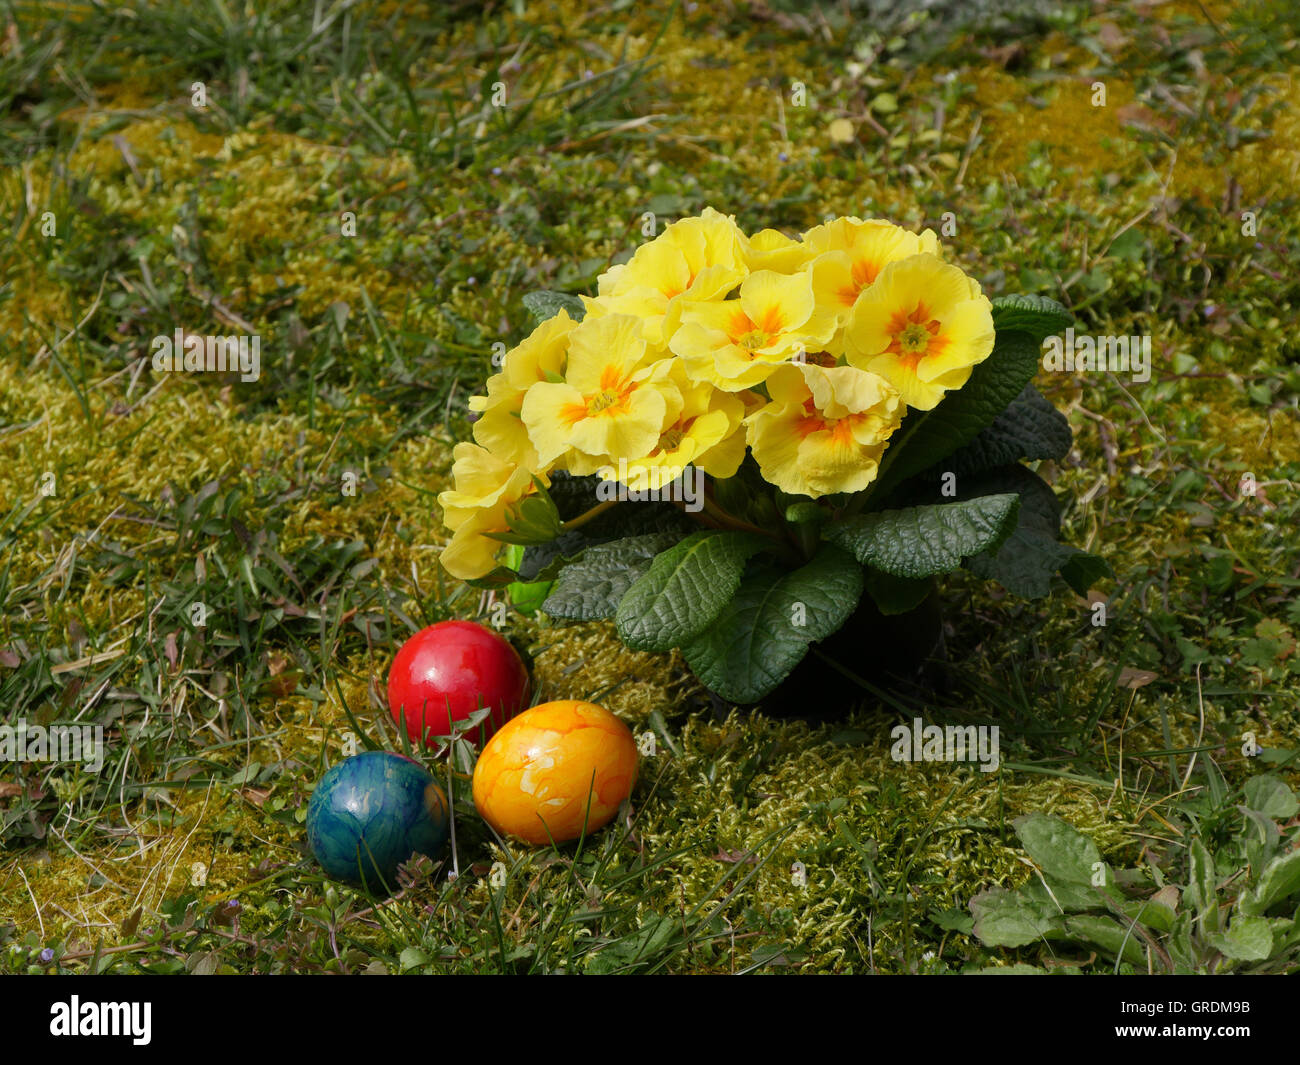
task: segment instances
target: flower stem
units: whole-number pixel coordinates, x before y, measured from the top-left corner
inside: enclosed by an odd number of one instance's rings
[[[602,502],[571,520],[564,522],[561,527],[563,532],[569,532],[579,528],[614,506],[620,501],[613,499]]]
[[[725,527],[755,533],[781,541],[779,534],[745,521],[730,514],[724,510],[706,494],[702,498],[705,513],[713,518]]]

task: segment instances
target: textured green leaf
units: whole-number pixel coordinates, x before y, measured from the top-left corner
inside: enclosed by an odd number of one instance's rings
[[[683,538],[677,533],[657,533],[598,544],[585,549],[577,560],[564,567],[541,609],[551,617],[574,621],[587,621],[613,617],[623,596],[635,581],[648,571],[655,557]]]
[[[1263,961],[1269,958],[1273,949],[1273,933],[1267,918],[1240,914],[1234,917],[1225,933],[1212,933],[1206,936],[1212,946],[1230,959],[1241,961]]]
[[[1213,860],[1208,850],[1200,839],[1194,839],[1189,848],[1189,882],[1184,893],[1184,899],[1188,908],[1200,919],[1207,922],[1211,928],[1217,928],[1217,880]]]
[[[568,294],[546,290],[541,290],[526,294],[521,301],[539,324],[558,314],[560,310],[564,310],[576,321],[581,321],[585,315],[585,306],[580,298]]]
[[[1161,898],[1155,896],[1145,900],[1130,900],[1122,905],[1124,912],[1134,920],[1147,927],[1166,933],[1172,931],[1177,915],[1173,907]]]
[[[1260,774],[1250,778],[1242,788],[1247,808],[1263,814],[1267,817],[1277,820],[1287,820],[1295,815],[1300,806],[1293,792],[1280,778],[1269,774]]]
[[[589,539],[579,531],[562,534],[550,543],[527,546],[518,571],[519,577],[526,582],[553,580],[558,577],[564,566],[577,559],[586,548],[605,541]]]
[[[961,479],[958,484],[959,496],[982,497],[989,493],[1017,492],[1021,503],[1016,527],[996,551],[985,551],[967,560],[966,567],[979,576],[998,581],[1013,594],[1027,598],[1040,598],[1050,594],[1052,577],[1059,573],[1078,594],[1085,595],[1093,583],[1111,574],[1111,569],[1103,559],[1059,542],[1060,508],[1052,489],[1033,472],[1017,464]]]
[[[776,688],[804,657],[811,642],[821,640],[838,630],[855,610],[863,588],[862,569],[847,552],[825,544],[812,561],[795,572],[765,566],[747,575],[733,599],[694,640],[683,646],[683,655],[693,671],[707,686],[727,700],[741,704],[755,703]]]
[[[1070,884],[1091,886],[1094,874],[1094,866],[1101,861],[1098,849],[1092,840],[1057,816],[1034,812],[1012,821],[1015,830],[1029,856],[1042,870],[1047,877]]]
[[[1061,932],[1066,938],[1099,946],[1104,952],[1113,956],[1122,956],[1123,960],[1135,965],[1141,964],[1145,959],[1145,950],[1142,940],[1126,926],[1107,916],[1088,914],[1078,914],[1063,919]]]
[[[766,538],[754,533],[705,531],[695,533],[656,557],[649,570],[634,582],[620,603],[616,616],[617,631],[625,644],[635,650],[662,652],[683,645],[710,624],[736,592],[747,559],[769,543]]]
[[[824,538],[847,549],[863,564],[895,576],[918,579],[955,570],[966,559],[988,549],[996,549],[1015,526],[1020,497],[1012,493],[950,503],[925,505],[858,515],[834,523],[824,531]]]
[[[1203,967],[1201,959],[1199,943],[1194,945],[1192,940],[1193,926],[1192,914],[1185,911],[1177,915],[1172,929],[1165,941],[1165,946],[1175,964],[1175,973],[1186,974],[1201,971]]]
[[[529,546],[519,567],[520,578],[527,581],[555,578],[564,565],[580,556],[583,551],[597,544],[640,535],[663,532],[680,532],[679,539],[698,529],[699,525],[670,502],[626,502],[605,511],[576,529],[563,533],[551,542]],[[594,476],[574,477],[563,471],[552,472],[549,493],[562,519],[569,521],[597,506],[601,501],[596,494],[599,478]]]
[[[1073,883],[1047,876],[1042,879],[1036,877],[1027,882],[1021,889],[1027,897],[1039,902],[1051,910],[1066,913],[1080,912],[1095,909],[1104,905],[1103,899],[1097,888],[1081,884]]]
[[[873,494],[882,499],[905,480],[933,466],[972,440],[1014,401],[1033,377],[1040,360],[1040,347],[1030,334],[1020,332],[999,333],[993,351],[987,359],[974,367],[966,384],[956,391],[949,392],[932,411],[909,413],[895,434],[885,454],[885,465]]]
[[[997,297],[992,300],[994,326],[999,335],[1004,332],[1019,331],[1028,334],[1039,344],[1048,336],[1060,333],[1073,323],[1075,317],[1066,307],[1051,298],[1026,294],[1012,294]]]
[[[1059,926],[1052,911],[1018,892],[999,887],[992,887],[971,898],[970,908],[975,920],[973,932],[986,946],[1021,947],[1037,941],[1049,931]]]
[[[1241,901],[1241,911],[1248,915],[1262,915],[1271,906],[1300,892],[1300,849],[1287,854],[1274,856],[1264,867],[1255,886]]]
[[[934,469],[936,473],[950,471],[956,474],[959,482],[963,476],[1025,460],[1060,459],[1069,453],[1073,438],[1068,420],[1031,385],[1026,385],[1018,397],[970,442],[949,456]]]

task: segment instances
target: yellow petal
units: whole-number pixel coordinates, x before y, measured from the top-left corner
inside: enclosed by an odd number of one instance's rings
[[[573,427],[588,414],[584,394],[568,382],[539,382],[531,387],[524,398],[521,410],[521,418],[541,463],[548,464],[557,460],[572,446]]]

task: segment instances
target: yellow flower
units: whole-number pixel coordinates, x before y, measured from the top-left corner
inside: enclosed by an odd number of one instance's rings
[[[520,415],[524,397],[529,387],[538,382],[548,380],[548,375],[560,376],[564,370],[569,334],[578,324],[562,309],[558,314],[538,325],[528,337],[505,355],[502,371],[488,379],[486,396],[473,396],[469,402],[470,409],[482,413],[473,428],[474,440],[498,457],[536,469],[541,467]]]
[[[568,358],[563,382],[538,381],[530,387],[522,402],[521,417],[541,464],[548,465],[567,455],[564,461],[573,473],[592,473],[602,456],[645,456],[656,446],[664,426],[680,413],[682,398],[668,377],[672,362],[661,357],[664,353],[649,346],[641,335],[641,319],[626,315],[611,315],[582,321],[569,335]]]
[[[743,238],[743,251],[745,263],[750,271],[768,269],[783,273],[793,273],[805,266],[810,257],[809,249],[798,239],[790,238],[776,229],[765,229],[750,237]]]
[[[836,315],[838,330],[829,347],[838,354],[843,350],[843,328],[861,292],[872,284],[886,265],[920,253],[939,254],[938,241],[933,231],[927,230],[918,235],[883,220],[864,220],[847,216],[809,230],[804,236],[804,242],[813,258],[813,279],[815,295],[820,306],[830,309]]]
[[[743,459],[746,445],[742,420],[746,412],[740,396],[718,391],[706,383],[691,383],[681,378],[679,363],[673,365],[672,373],[682,398],[680,412],[662,431],[653,450],[645,456],[609,455],[606,464],[598,471],[604,480],[617,480],[637,491],[660,488],[676,479],[690,466],[698,467],[711,476],[722,478],[733,476]]]
[[[898,392],[880,376],[847,366],[828,368],[812,364],[794,364],[781,367],[766,382],[772,402],[749,417],[749,443],[765,479],[787,493],[818,497],[829,494],[860,491],[876,480],[881,456],[902,418],[903,406]]]
[[[974,281],[957,268],[925,253],[887,265],[857,302],[844,332],[851,365],[882,375],[899,390],[908,406],[928,411],[939,403],[946,391],[964,386],[973,367],[991,354],[995,338],[991,304]]]
[[[453,531],[452,540],[439,557],[442,565],[452,576],[465,580],[483,577],[496,566],[495,556],[503,545],[485,534],[507,531],[506,512],[509,506],[535,490],[531,471],[525,466],[502,460],[481,446],[467,442],[456,445],[453,452],[453,475],[455,488],[439,493],[438,502],[443,511],[444,524]],[[549,483],[543,474],[543,483]]]
[[[687,373],[694,381],[707,381],[723,391],[737,392],[763,382],[778,365],[806,351],[820,351],[836,329],[834,318],[820,311],[814,298],[810,271],[787,275],[765,270],[753,273],[741,284],[738,298],[721,302],[692,304],[684,309],[682,325],[671,339],[670,349],[684,360]]]
[[[682,307],[691,301],[720,299],[742,281],[747,272],[743,254],[743,235],[732,218],[707,207],[699,217],[688,218],[669,224],[659,236],[639,248],[629,262],[612,267],[598,278],[598,298],[584,301],[590,314],[629,314],[641,319],[645,337],[652,345],[663,345],[676,329]]]

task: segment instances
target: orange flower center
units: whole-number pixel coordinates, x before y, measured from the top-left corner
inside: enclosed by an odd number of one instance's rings
[[[861,414],[851,414],[843,418],[829,418],[815,408],[812,397],[804,401],[805,416],[796,423],[796,430],[801,440],[816,432],[827,431],[831,434],[831,442],[833,446],[841,448],[854,445],[853,429],[865,416]]]
[[[796,431],[802,440],[813,433],[827,429],[832,427],[834,423],[824,418],[821,413],[815,406],[813,398],[811,396],[802,403],[806,414],[796,423]]]
[[[911,323],[897,337],[899,345],[906,352],[915,352],[924,353],[928,345],[930,334],[925,327],[917,323]]]
[[[748,352],[770,345],[786,328],[786,320],[779,306],[774,305],[763,310],[756,320],[751,320],[745,312],[738,307],[732,314],[728,326],[727,333],[732,343]]]
[[[622,397],[610,389],[606,389],[587,397],[587,409],[589,413],[594,414],[605,410],[615,405]]]
[[[839,289],[836,294],[842,304],[849,307],[853,306],[863,289],[873,284],[881,268],[880,264],[872,260],[862,258],[853,260],[851,268],[851,281]]]
[[[941,323],[933,317],[924,303],[918,303],[911,313],[899,311],[894,314],[886,330],[893,338],[886,351],[897,356],[902,365],[913,372],[923,358],[940,354],[948,346],[948,338],[941,335]]]

